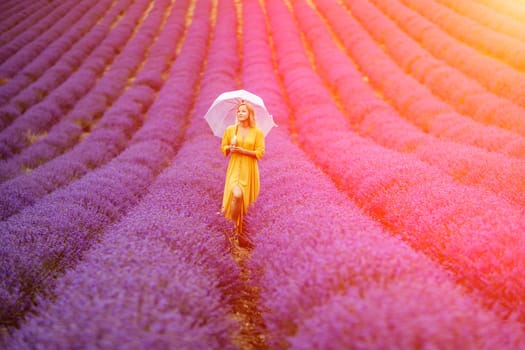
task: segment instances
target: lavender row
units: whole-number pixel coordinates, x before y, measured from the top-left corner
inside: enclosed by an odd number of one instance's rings
[[[176,57],[180,50],[181,38],[186,28],[185,19],[191,14],[192,6],[188,4],[188,0],[175,2],[171,4],[169,15],[165,20],[162,30],[149,52],[147,59],[135,77],[132,83],[136,84],[148,86],[157,92],[165,82],[163,76],[167,73],[169,68]]]
[[[239,269],[227,252],[223,235],[217,229],[224,228],[224,223],[209,203],[217,202],[218,189],[222,187],[223,158],[214,146],[218,141],[200,123],[212,97],[229,87],[222,82],[233,79],[235,64],[219,70],[234,39],[225,29],[235,29],[235,19],[231,6],[221,1],[218,9],[215,36],[201,87],[191,90],[200,92],[189,129],[199,134],[187,140],[172,161],[170,166],[158,176],[138,205],[125,215],[122,220],[106,229],[102,240],[86,253],[81,263],[58,280],[56,290],[58,294],[56,301],[44,301],[36,311],[38,315],[27,321],[9,342],[10,346],[24,348],[36,343],[62,347],[80,344],[87,346],[102,344],[110,347],[123,344],[154,344],[163,348],[233,348],[231,342],[238,326],[231,318],[228,305],[236,295],[233,291],[239,290]],[[127,332],[106,331],[108,324],[127,324]],[[202,19],[209,11],[202,11],[210,4],[199,2],[198,6]],[[121,296],[118,300],[112,297],[115,293]],[[117,312],[108,314],[107,307]],[[201,21],[201,25],[209,25],[209,21]],[[129,326],[129,319],[138,321]],[[129,255],[138,257],[130,262]],[[206,174],[207,181],[203,181],[202,174]],[[103,290],[95,286],[105,285]],[[150,297],[144,301],[144,293]],[[194,164],[201,164],[198,170]],[[130,327],[137,331],[129,332]]]
[[[488,7],[492,11],[498,12],[515,19],[521,22],[525,21],[525,6],[519,3],[515,2],[503,2],[496,0],[476,0],[476,2],[480,3]]]
[[[438,0],[438,2],[452,9],[457,13],[472,19],[484,26],[500,33],[513,37],[522,41],[525,41],[525,24],[509,16],[504,15],[496,11],[474,1],[460,2],[455,2],[448,0]]]
[[[142,124],[144,111],[148,110],[157,92],[147,85],[143,85],[136,79],[119,98],[118,94],[123,90],[129,78],[124,75],[132,72],[125,67],[130,63],[129,57],[135,55],[135,65],[141,62],[143,53],[137,51],[145,42],[152,43],[143,39],[150,31],[139,31],[128,47],[123,52],[124,63],[114,65],[115,69],[107,72],[94,89],[91,94],[81,101],[77,109],[53,130],[48,143],[51,147],[39,147],[36,143],[34,149],[37,156],[51,149],[50,153],[44,153],[46,157],[53,157],[59,152],[68,151],[68,152],[37,168],[28,174],[20,176],[0,184],[0,216],[3,220],[27,206],[31,205],[40,198],[56,189],[66,185],[73,180],[102,165],[116,156],[125,148],[130,138]],[[166,47],[174,49],[183,34],[183,20],[180,16],[188,2],[182,0],[173,15],[169,18],[179,25],[165,27],[171,32],[164,31],[154,45],[151,58]],[[77,119],[87,124],[98,122],[91,133],[69,152],[66,148],[60,149],[60,143],[67,147],[69,142],[74,142],[84,130],[76,124]],[[146,21],[150,24],[156,25],[165,8],[166,2],[155,7]],[[150,71],[151,75],[156,74],[156,79],[161,80],[167,65],[157,67],[163,71]],[[111,106],[106,107],[110,97],[117,99]],[[11,168],[7,165],[4,174],[8,176]],[[104,116],[98,120],[95,119],[98,113]],[[6,163],[6,165],[14,164],[10,167],[17,167],[16,163]],[[122,85],[116,85],[119,79]]]
[[[312,310],[308,319],[304,321],[302,327],[290,341],[292,349],[308,349],[314,348],[333,349],[345,348],[362,349],[400,349],[417,348],[422,345],[430,348],[495,349],[521,349],[524,345],[523,337],[519,325],[494,320],[494,316],[483,311],[470,310],[471,307],[477,310],[477,305],[468,300],[457,300],[457,292],[450,293],[447,285],[442,286],[437,283],[437,288],[424,282],[420,284],[411,277],[404,279],[400,277],[395,281],[386,285],[381,282],[372,284],[364,294],[359,288],[347,291],[342,295],[334,295],[329,302]],[[443,305],[450,307],[450,311],[440,319],[433,321],[427,316],[443,310]],[[400,339],[398,334],[409,328],[413,336]],[[420,302],[423,295],[432,300]],[[394,299],[401,307],[391,306]],[[466,320],[464,313],[469,313]],[[413,307],[402,307],[407,304]],[[423,315],[417,317],[419,312]],[[497,330],[502,327],[502,332]]]
[[[36,61],[25,67],[21,74],[11,81],[14,84],[8,84],[2,94],[7,101],[21,90],[25,88],[11,104],[3,107],[0,111],[3,127],[7,126],[11,121],[26,112],[28,108],[37,104],[52,94],[58,94],[52,90],[64,83],[70,84],[75,76],[80,77],[80,75],[90,73],[96,77],[101,76],[106,68],[104,64],[109,65],[130,36],[133,29],[139,20],[138,16],[142,14],[146,5],[142,3],[135,4],[134,7],[140,7],[129,14],[128,8],[130,0],[119,2],[101,21],[90,33],[82,38],[67,55],[63,56],[58,64],[52,67],[55,53],[46,50]],[[33,78],[37,77],[41,77],[35,82]],[[111,36],[107,36],[111,30]],[[112,47],[116,47],[117,53]],[[85,76],[86,81],[90,80]]]
[[[283,82],[294,109],[296,133],[300,144],[318,166],[332,178],[335,183],[369,214],[411,245],[452,271],[469,290],[479,291],[485,296],[487,304],[501,304],[522,317],[525,311],[521,308],[523,291],[520,282],[525,261],[521,253],[525,244],[520,233],[524,230],[522,211],[499,197],[480,189],[459,184],[450,177],[411,156],[400,154],[377,145],[342,127],[347,124],[346,118],[335,106],[330,94],[323,85],[319,77],[313,73],[297,33],[292,29],[288,13],[271,12],[272,34],[275,42],[278,67],[283,77]],[[513,257],[504,260],[499,257]]]
[[[107,13],[102,19],[95,18],[98,24],[73,45],[70,50],[61,55],[66,48],[72,44],[68,41],[69,35],[62,37],[65,41],[57,41],[49,46],[50,50],[46,50],[4,86],[0,88],[0,98],[3,105],[0,109],[1,123],[2,129],[19,116],[31,106],[37,103],[47,96],[51,91],[61,84],[77,70],[85,59],[90,57],[95,49],[107,36],[113,26],[117,24],[122,11],[124,11],[130,6],[131,0],[119,0]],[[83,19],[82,27],[74,27],[81,30],[84,25],[89,25],[89,19],[93,16],[97,16],[100,9],[105,7],[104,2],[100,2],[97,7],[92,8],[93,12],[89,11]],[[67,34],[76,35],[76,30],[69,30]]]
[[[77,103],[73,110],[58,123],[52,127],[46,137],[34,143],[6,161],[0,162],[0,179],[4,181],[19,175],[26,169],[32,169],[67,151],[83,138],[97,123],[101,123],[106,113],[121,95],[132,94],[137,98],[134,88],[138,89],[138,95],[144,89],[158,91],[163,83],[162,76],[174,58],[177,44],[184,30],[184,17],[187,6],[187,1],[178,1],[172,11],[166,9],[169,16],[159,34],[159,39],[152,41],[147,39],[151,34],[137,34],[130,45],[124,49],[120,57],[116,59],[110,70],[100,79],[95,87]],[[157,16],[148,16],[148,21],[155,23],[159,20],[158,16],[164,9],[156,7]],[[138,58],[146,56],[145,62],[135,62],[133,67],[130,63],[128,55]],[[147,48],[148,52],[141,54],[139,51],[144,42],[152,42],[152,46]],[[126,77],[123,73],[122,68],[126,68],[125,73],[130,74]],[[132,87],[126,86],[132,78]],[[135,72],[138,63],[140,64],[139,71]],[[121,56],[124,62],[118,63]],[[96,126],[92,132],[96,132]]]
[[[525,205],[525,196],[522,196],[525,170],[525,162],[470,146],[439,139],[425,133],[406,121],[386,102],[378,99],[374,91],[363,82],[362,77],[348,57],[332,41],[330,35],[319,16],[303,1],[293,1],[294,12],[315,59],[315,66],[322,70],[331,88],[341,92],[340,101],[350,117],[352,126],[359,134],[370,138],[376,143],[399,152],[412,154],[417,158],[428,163],[455,178],[458,182],[487,189],[520,206]],[[413,118],[424,118],[424,108],[440,110],[438,106],[412,92],[418,86],[405,85],[403,73],[397,72],[397,68],[367,36],[365,32],[349,25],[352,34],[347,37],[352,54],[371,80],[382,80],[390,82],[380,83],[400,95],[409,96],[405,101],[405,107],[408,111],[420,106],[420,111]],[[359,116],[360,109],[353,107],[358,103],[375,106]],[[331,10],[340,14],[341,8],[336,4]],[[483,132],[482,127],[469,131],[478,134]],[[391,94],[387,94],[388,100],[397,98]],[[451,112],[442,107],[442,113]],[[344,23],[352,23],[347,18]],[[439,128],[445,128],[437,123]],[[353,91],[349,95],[346,91]],[[355,95],[356,90],[361,92]]]
[[[254,248],[249,264],[256,278],[255,282],[261,289],[261,307],[268,331],[267,335],[270,348],[410,348],[418,345],[425,347],[447,347],[457,345],[462,348],[478,348],[482,345],[516,346],[523,343],[523,333],[516,324],[506,324],[463,292],[441,268],[384,231],[379,224],[367,216],[333,185],[326,175],[319,171],[280,129],[271,132],[268,142],[268,154],[261,167],[262,189],[261,195],[248,217],[250,230],[254,232]],[[245,51],[242,80],[247,88],[262,95],[276,115],[290,115],[281,97],[279,84],[272,68],[272,57],[260,8],[257,3],[243,6],[244,18],[251,18],[250,23],[243,27],[243,46]],[[281,23],[290,19],[280,15],[288,10],[280,3],[270,2],[268,6],[268,17],[281,16],[274,21]],[[461,326],[461,336],[448,336]],[[286,25],[286,31],[293,32],[297,28]],[[313,322],[321,331],[314,334]],[[295,196],[281,196],[291,192]],[[349,308],[335,307],[335,303]]]
[[[523,142],[521,137],[495,128],[481,128],[466,116],[484,124],[491,124],[525,136],[525,124],[522,117],[525,109],[490,93],[476,82],[446,64],[428,55],[415,41],[411,39],[371,4],[362,2],[347,2],[350,11],[376,40],[387,50],[391,60],[378,46],[374,50],[374,67],[370,67],[359,54],[364,50],[370,51],[375,44],[366,35],[357,37],[369,42],[367,48],[354,44],[349,35],[357,36],[352,30],[364,31],[357,25],[349,25],[354,21],[348,16],[345,21],[335,20],[334,14],[342,8],[323,4],[318,5],[330,18],[339,38],[345,38],[344,45],[353,55],[364,71],[375,84],[380,85],[385,97],[392,101],[398,109],[408,116],[410,120],[429,132],[461,142],[465,142],[512,155],[520,155],[523,149],[519,144]],[[390,79],[377,78],[382,67],[397,77]],[[432,94],[443,99],[465,116],[457,114]],[[484,96],[484,103],[471,103],[472,99]],[[469,133],[458,133],[457,129],[473,130]],[[401,93],[396,89],[400,84],[406,90]],[[393,65],[391,58],[395,60],[400,69]],[[421,107],[413,109],[416,100]],[[442,127],[441,122],[446,122],[448,126]],[[392,83],[396,79],[401,79],[397,84]],[[473,134],[477,135],[474,140]]]
[[[103,119],[104,111],[110,110],[114,102],[120,98],[122,94],[138,94],[128,87],[130,80],[134,79],[137,74],[136,70],[143,66],[142,59],[149,54],[149,47],[145,47],[145,43],[157,43],[156,47],[163,46],[169,47],[170,38],[159,43],[148,39],[153,35],[152,30],[157,26],[165,11],[166,1],[163,5],[155,7],[152,13],[148,17],[144,26],[145,31],[140,30],[115,60],[110,68],[98,82],[96,86],[83,97],[67,115],[51,128],[46,137],[37,141],[24,149],[18,154],[3,162],[4,166],[0,173],[0,178],[4,181],[22,173],[26,169],[31,169],[66,151],[71,147],[96,124],[100,123],[99,118]],[[179,19],[179,30],[171,33],[174,38],[179,38],[183,24],[183,20]],[[148,73],[152,76],[156,75],[159,80],[162,74],[156,69]],[[152,56],[159,54],[160,50],[151,51]],[[145,89],[139,85],[135,84],[137,89]],[[177,12],[178,17],[185,14]],[[166,66],[159,65],[160,70]],[[184,7],[178,9],[183,11]]]
[[[21,10],[23,7],[20,2],[16,2],[8,0],[6,0],[0,4],[0,11],[1,11],[7,15],[11,15],[16,12]],[[34,2],[33,4],[38,4]]]
[[[128,7],[130,0],[126,2],[120,1],[111,6],[111,2],[107,1],[98,2],[95,6],[90,7],[88,11],[57,40],[47,46],[45,50],[22,69],[0,89],[0,101],[2,113],[10,115],[8,120],[14,119],[31,106],[39,101],[54,88],[62,82],[75,71],[109,32],[110,27],[117,17],[118,13]],[[3,121],[4,127],[7,122]]]
[[[84,0],[77,4],[73,1],[66,1],[54,9],[49,13],[45,13],[45,17],[40,21],[29,26],[19,35],[11,40],[0,48],[0,60],[2,63],[0,66],[0,75],[5,78],[12,78],[22,67],[33,59],[48,45],[58,38],[63,32],[64,28],[66,28],[76,21],[89,7],[88,2]]]
[[[23,2],[19,2],[18,6],[13,6],[9,12],[5,12],[5,17],[3,18],[1,26],[4,31],[2,32],[2,36],[0,40],[0,46],[5,46],[11,41],[15,39],[34,25],[46,21],[45,17],[57,9],[61,3],[53,3],[33,2],[29,5]],[[2,59],[3,62],[6,59]]]
[[[261,174],[265,178],[267,196],[260,197],[249,218],[250,228],[256,233],[250,266],[253,271],[265,271],[258,283],[261,288],[261,307],[271,345],[291,344],[291,348],[326,348],[330,343],[335,348],[415,348],[417,343],[438,348],[520,348],[525,338],[520,326],[513,322],[505,323],[496,314],[485,309],[477,298],[471,296],[438,266],[427,258],[381,230],[378,223],[366,218],[357,208],[353,208],[324,175],[297,160],[284,156],[270,165],[266,163]],[[276,150],[293,150],[288,142],[280,142],[275,137],[272,141]],[[280,193],[296,193],[297,199],[279,201]],[[271,172],[287,172],[302,176],[288,176],[272,179]]]
[[[15,325],[30,308],[33,298],[37,295],[44,294],[61,271],[76,264],[83,254],[97,239],[103,229],[119,218],[143,196],[154,179],[169,163],[184,131],[184,125],[191,107],[193,89],[205,55],[208,33],[208,17],[201,17],[208,12],[206,8],[198,9],[180,55],[170,71],[168,80],[147,114],[147,121],[134,136],[131,143],[124,152],[103,167],[91,172],[63,189],[55,191],[30,207],[0,223],[1,233],[0,304],[4,306],[1,310],[0,317],[4,325]],[[165,95],[169,93],[169,100]]]
[[[71,75],[57,88],[53,90],[40,102],[31,107],[0,133],[0,158],[5,159],[19,152],[28,142],[28,135],[39,135],[45,132],[72,109],[81,97],[86,95],[97,83],[100,78],[113,64],[118,55],[118,51],[122,50],[131,39],[144,12],[148,5],[148,1],[137,1],[136,6],[132,6],[126,16],[104,41],[84,62],[81,67]],[[123,82],[123,76],[127,73],[126,66],[114,68],[119,75],[118,79]],[[125,65],[134,64],[130,62]]]
[[[504,62],[520,71],[525,68],[525,44],[519,39],[510,37],[498,31],[489,29],[469,18],[456,13],[454,10],[433,1],[425,1],[401,0],[406,6],[417,12],[425,18],[438,26],[456,40],[460,41],[484,53]]]
[[[2,33],[0,40],[0,46],[5,44],[11,40],[21,31],[26,29],[22,23],[29,23],[34,24],[44,12],[49,13],[54,7],[59,6],[57,2],[52,3],[41,1],[36,1],[29,4],[25,3],[11,4],[12,5],[7,9],[8,4],[2,3],[7,7],[0,9],[0,13],[2,13],[4,18],[0,24],[0,33]]]
[[[373,3],[384,13],[431,54],[438,59],[442,60],[482,84],[486,89],[499,96],[508,99],[521,106],[525,107],[525,84],[523,74],[495,59],[481,55],[474,49],[451,38],[438,27],[417,13],[396,2],[381,0],[374,0]],[[485,96],[473,96],[471,103],[481,103],[485,102]],[[490,75],[485,74],[488,70],[492,71]]]
[[[7,14],[11,14],[12,12],[22,8],[21,4],[12,0],[7,0],[1,3],[0,5],[0,9],[6,13]]]
[[[68,271],[57,284],[56,289],[60,294],[54,297],[54,302],[40,301],[37,311],[40,315],[30,319],[9,339],[4,349],[59,348],[129,348],[182,349],[231,349],[230,335],[235,329],[235,322],[228,317],[224,298],[220,293],[220,283],[226,285],[224,280],[235,271],[236,266],[228,263],[217,247],[220,242],[203,234],[205,227],[180,218],[175,222],[168,213],[162,217],[157,210],[154,217],[166,227],[159,228],[158,224],[143,225],[107,232],[101,244],[89,251],[76,269]],[[196,249],[191,245],[207,245],[206,250]],[[197,256],[194,252],[205,253],[206,257]]]

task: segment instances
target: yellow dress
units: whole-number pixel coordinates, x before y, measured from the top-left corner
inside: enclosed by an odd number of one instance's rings
[[[236,224],[241,228],[243,215],[247,212],[248,206],[256,200],[258,196],[260,188],[260,182],[258,164],[258,160],[261,159],[265,151],[264,134],[259,128],[251,127],[244,138],[237,131],[237,146],[250,150],[255,151],[255,157],[235,153],[231,155],[227,169],[222,206],[221,210],[226,218],[233,220],[231,215],[230,206],[232,198],[232,190],[235,185],[239,185],[243,193],[243,201],[240,214]],[[229,153],[226,148],[231,144],[232,139],[236,132],[236,127],[233,125],[227,128],[222,138],[221,149],[226,157]]]

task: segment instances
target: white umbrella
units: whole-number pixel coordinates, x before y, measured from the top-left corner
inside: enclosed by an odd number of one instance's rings
[[[210,126],[215,136],[222,137],[227,127],[236,123],[236,114],[238,105],[243,101],[252,104],[255,110],[256,126],[261,129],[265,136],[268,134],[272,127],[277,126],[274,121],[272,116],[268,111],[261,97],[245,90],[236,90],[222,93],[215,100],[207,112],[204,117]]]

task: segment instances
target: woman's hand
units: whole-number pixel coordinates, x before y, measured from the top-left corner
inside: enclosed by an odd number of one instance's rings
[[[240,154],[246,154],[246,150],[244,148],[234,145],[230,145],[229,150],[231,153]]]
[[[231,145],[230,148],[230,152],[234,153],[243,154],[245,153],[243,148],[239,147],[240,146]]]
[[[238,146],[231,145],[229,149],[231,153],[233,153],[245,155],[253,157],[255,157],[255,152],[253,151],[248,150]]]

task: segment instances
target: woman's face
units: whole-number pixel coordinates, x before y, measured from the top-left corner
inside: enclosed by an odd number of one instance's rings
[[[249,119],[249,112],[246,106],[247,105],[240,105],[237,110],[237,119],[240,121],[245,121]]]

